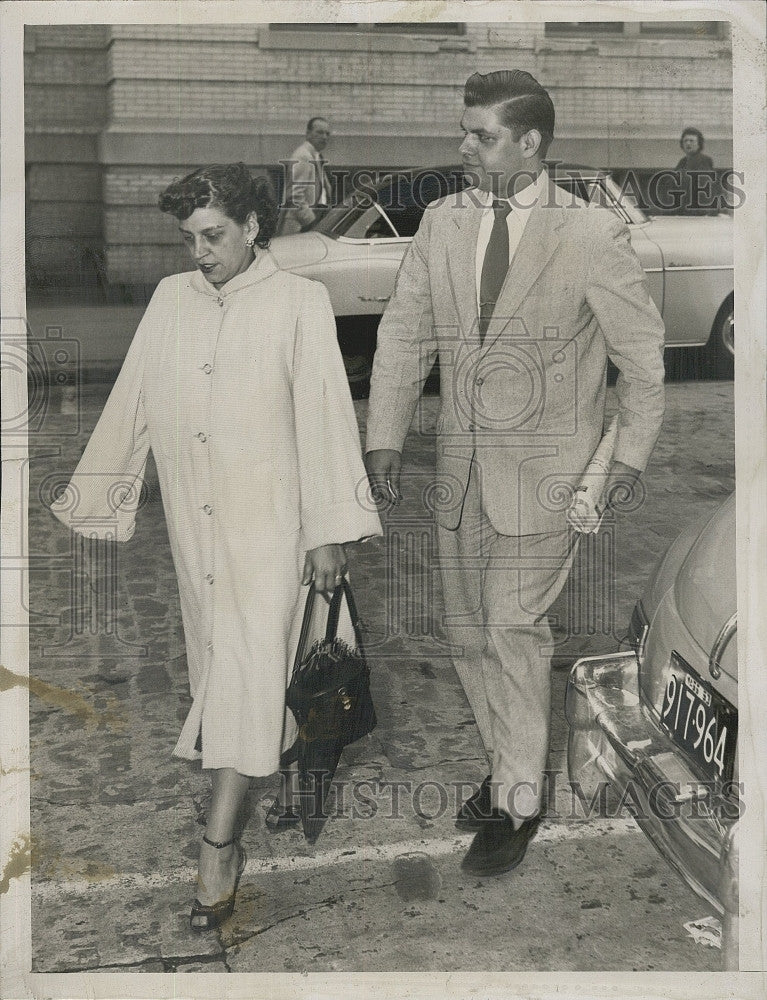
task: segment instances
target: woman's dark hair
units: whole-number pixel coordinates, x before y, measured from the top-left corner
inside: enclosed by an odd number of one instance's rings
[[[684,130],[680,138],[680,147],[683,147],[683,143],[685,136],[692,135],[696,137],[698,141],[698,152],[702,151],[704,147],[704,137],[699,129],[692,127],[686,127]]]
[[[466,107],[480,106],[485,107],[500,105],[500,117],[503,124],[511,130],[516,140],[533,128],[542,135],[541,156],[545,156],[554,135],[555,111],[549,94],[530,73],[520,70],[502,70],[484,74],[476,73],[469,77],[464,87],[464,103]]]
[[[243,162],[233,164],[211,165],[199,168],[180,180],[174,180],[160,195],[158,204],[161,211],[172,215],[181,221],[188,219],[197,208],[212,206],[217,208],[239,225],[244,224],[249,214],[255,212],[259,225],[259,231],[255,241],[258,248],[267,249],[276,229],[278,208],[276,200],[269,182],[264,176],[254,177]]]

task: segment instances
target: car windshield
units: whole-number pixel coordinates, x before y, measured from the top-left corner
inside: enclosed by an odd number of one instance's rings
[[[313,228],[331,237],[355,240],[392,240],[412,238],[417,230],[427,204],[467,186],[461,166],[444,168],[425,168],[417,171],[388,174],[377,184],[360,185],[341,203],[326,211]],[[622,192],[607,174],[578,167],[569,168],[560,164],[551,177],[558,186],[584,200],[607,206],[628,224],[639,224],[647,220],[631,196]]]
[[[418,229],[426,205],[466,185],[461,167],[445,168],[424,168],[417,171],[385,174],[377,184],[370,183],[359,186],[341,203],[325,213],[313,229],[331,236],[345,235],[350,238],[411,238]],[[360,232],[362,219],[370,223]]]

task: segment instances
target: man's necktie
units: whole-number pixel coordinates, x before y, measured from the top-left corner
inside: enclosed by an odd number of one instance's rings
[[[320,152],[317,157],[318,164],[316,174],[317,185],[316,186],[316,196],[315,205],[326,205],[328,202],[326,184],[325,166],[326,160]]]
[[[498,296],[505,280],[509,265],[509,241],[507,217],[511,210],[511,204],[507,201],[493,200],[494,220],[482,267],[480,285],[480,338],[484,341]]]

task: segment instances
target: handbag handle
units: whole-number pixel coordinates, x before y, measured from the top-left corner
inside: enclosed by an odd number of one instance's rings
[[[344,577],[340,585],[335,588],[330,604],[325,639],[329,641],[336,637],[340,614],[341,600],[345,595],[351,621],[355,634],[358,640],[358,619],[356,606],[348,579]]]
[[[357,644],[362,652],[362,645],[359,631],[357,610],[352,591],[348,580],[344,577],[341,584],[334,589],[328,613],[325,641],[331,641],[336,635],[340,614],[341,600],[345,596]],[[313,582],[309,587],[302,622],[294,663],[294,672],[304,658],[306,641],[310,630],[316,592]]]
[[[315,596],[314,585],[311,584],[307,594],[299,639],[297,644],[293,670],[295,673],[305,654],[305,647],[310,627]]]

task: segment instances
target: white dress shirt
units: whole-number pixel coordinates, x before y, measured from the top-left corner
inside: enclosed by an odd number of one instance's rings
[[[546,171],[542,169],[532,183],[514,195],[512,199],[507,199],[513,208],[506,218],[509,236],[509,264],[511,264],[525,228],[530,213],[546,190],[548,179]],[[479,192],[481,199],[486,205],[479,228],[476,253],[476,284],[477,306],[479,312],[481,276],[485,255],[492,231],[494,220],[493,201],[497,200],[491,192]]]

